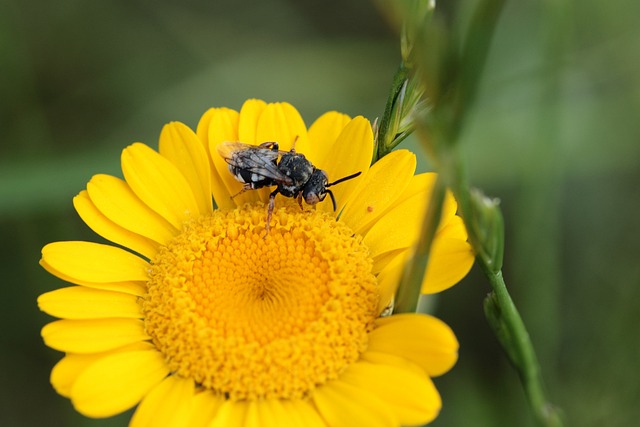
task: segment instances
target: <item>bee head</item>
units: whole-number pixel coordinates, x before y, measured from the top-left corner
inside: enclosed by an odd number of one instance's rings
[[[325,188],[328,186],[328,178],[326,172],[319,169],[315,169],[310,178],[305,185],[302,192],[302,195],[306,203],[310,205],[314,205],[324,200],[326,197],[327,192],[332,193]],[[335,200],[334,205],[335,207]]]
[[[327,174],[323,170],[315,169],[302,191],[302,195],[308,205],[313,205],[324,200],[328,193],[331,198],[334,211],[337,209],[336,201],[332,192],[327,188],[329,187],[350,179],[360,176],[361,172],[359,172],[337,180],[332,183],[329,183]]]

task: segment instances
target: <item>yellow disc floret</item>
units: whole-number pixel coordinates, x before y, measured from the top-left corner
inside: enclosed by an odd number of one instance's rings
[[[269,235],[265,238],[266,207],[258,203],[229,211],[216,211],[211,215],[186,224],[183,232],[159,252],[153,261],[147,295],[143,307],[147,332],[164,355],[175,374],[193,379],[202,386],[234,399],[285,398],[301,398],[318,385],[335,378],[365,350],[376,313],[379,295],[376,279],[371,273],[372,263],[368,250],[349,228],[331,216],[318,211],[302,211],[296,205],[280,208],[274,212]]]

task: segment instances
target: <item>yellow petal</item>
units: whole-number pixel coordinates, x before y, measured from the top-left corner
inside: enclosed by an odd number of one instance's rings
[[[224,398],[217,396],[209,390],[203,390],[194,396],[188,425],[191,427],[208,427],[215,416],[219,408],[224,401]]]
[[[424,173],[413,176],[407,186],[398,199],[397,204],[417,194],[425,194],[426,198],[429,198],[430,196],[437,177],[437,173],[433,173]]]
[[[438,174],[429,172],[430,173],[424,173],[413,176],[408,185],[396,201],[397,204],[418,194],[423,194],[426,200],[430,200],[432,193],[432,191]],[[457,204],[451,192],[447,191],[444,198],[439,227],[441,228],[449,223],[455,216],[457,209]]]
[[[353,191],[368,172],[373,154],[373,133],[369,121],[362,116],[358,116],[351,120],[344,128],[330,149],[331,155],[324,162],[314,165],[326,171],[329,177],[330,183],[360,171],[361,175],[330,188],[336,198],[337,212],[340,212],[351,196]],[[326,200],[318,207],[327,212],[333,212],[332,202]]]
[[[97,418],[113,416],[130,408],[139,402],[148,392],[165,378],[169,371],[162,354],[154,349],[144,351],[134,351],[118,353],[104,357],[87,367],[78,377],[71,390],[71,399],[74,406],[83,415]]]
[[[87,191],[83,190],[73,200],[74,207],[84,222],[95,232],[101,236],[115,243],[133,250],[149,259],[153,257],[157,251],[157,244],[152,240],[130,231],[122,227],[109,219],[102,213],[97,208],[91,200]]]
[[[208,149],[209,144],[208,140],[213,117],[221,113],[221,112],[226,116],[228,125],[223,132],[224,133],[229,132],[232,128],[235,136],[235,137],[229,140],[237,140],[237,134],[239,113],[237,111],[227,108],[211,108],[205,112],[199,121],[196,130],[197,135],[202,144],[203,148]]]
[[[408,253],[409,249],[406,248],[402,249],[397,249],[392,251],[386,252],[384,254],[376,256],[374,260],[374,265],[373,263],[372,271],[374,274],[378,274],[387,267],[390,263],[392,261],[399,255]]]
[[[327,163],[327,159],[331,154],[330,148],[331,148],[344,128],[351,119],[348,115],[332,111],[323,114],[310,126],[308,132],[310,149],[314,154],[313,160],[319,165],[323,165]]]
[[[144,281],[148,279],[149,264],[141,258],[122,249],[113,246],[89,242],[69,241],[67,242],[56,242],[48,244],[42,249],[42,258],[49,266],[65,275],[84,281],[102,283],[109,282]]]
[[[445,199],[444,197],[443,204],[441,214],[441,221],[439,227],[441,228],[450,222],[455,216],[457,209],[457,203],[451,191],[447,190],[445,194]]]
[[[244,427],[278,426],[287,427],[297,427],[293,418],[285,411],[284,407],[279,400],[273,399],[266,399],[258,401],[250,401],[246,418],[244,423]]]
[[[191,424],[188,423],[195,392],[195,387],[192,379],[186,379],[172,375],[165,379],[151,390],[142,400],[135,412],[130,423],[130,427],[153,427],[157,426],[170,427],[187,427]]]
[[[440,292],[454,285],[467,275],[473,265],[474,259],[474,255],[471,247],[469,243],[463,240],[447,238],[436,238],[433,242],[429,257],[426,273],[424,277],[422,288],[422,293],[429,294]]]
[[[442,228],[438,230],[438,234],[442,236],[448,238],[452,238],[465,241],[468,239],[468,234],[462,218],[456,215],[454,215],[448,220],[446,224],[443,224]]]
[[[265,141],[258,140],[256,135],[258,127],[257,124],[260,117],[267,104],[263,100],[251,99],[244,102],[240,112],[239,120],[237,129],[238,129],[237,139],[242,142],[253,145],[257,145]],[[233,141],[234,139],[229,139]]]
[[[197,203],[199,211],[203,214],[212,213],[211,183],[211,174],[209,160],[205,149],[194,132],[187,126],[179,122],[173,122],[164,126],[160,136],[159,147],[160,154],[171,161],[178,169],[189,184]]]
[[[429,376],[438,376],[450,370],[457,360],[458,343],[451,329],[443,322],[432,316],[421,314],[401,314],[376,319],[376,328],[369,335],[368,351],[388,353],[402,357],[422,367]]]
[[[326,427],[326,425],[316,410],[307,400],[283,400],[281,403],[286,413],[288,414],[293,426],[298,427]]]
[[[87,191],[91,200],[99,211],[112,221],[125,229],[150,239],[161,244],[166,244],[178,232],[167,221],[142,202],[133,192],[126,182],[116,177],[101,174],[94,176],[87,185]]]
[[[444,238],[437,236],[433,242],[429,257],[427,269],[423,279],[422,294],[431,294],[443,291],[454,285],[467,275],[471,268],[475,258],[470,245],[465,240]],[[409,251],[403,251],[398,253],[394,252],[390,260],[381,270],[377,277],[380,288],[380,296],[379,309],[383,310],[390,302],[396,292],[409,255]]]
[[[319,412],[329,425],[333,427],[348,427],[357,426],[380,427],[397,427],[399,423],[391,407],[367,390],[351,385],[339,380],[335,380],[324,384],[315,390],[312,398]]]
[[[363,227],[364,241],[369,248],[376,264],[382,256],[390,252],[408,248],[414,245],[419,237],[427,206],[430,201],[434,174],[422,174],[414,177],[407,188],[394,204],[382,214],[378,221]],[[447,191],[444,207],[436,237],[437,239],[440,232],[449,223],[455,222],[456,203],[451,194]]]
[[[72,386],[80,373],[90,365],[101,358],[103,354],[90,354],[86,355],[72,354],[68,354],[57,363],[52,370],[50,380],[56,392],[65,397],[69,397]]]
[[[209,425],[209,427],[219,427],[240,426],[244,426],[245,419],[250,405],[245,401],[231,401],[227,400],[220,406],[214,419]]]
[[[264,400],[250,402],[248,406],[243,426],[248,427],[276,426],[279,427],[327,427],[316,410],[307,401],[295,400],[264,399]]]
[[[238,128],[239,114],[237,111],[226,108],[211,108],[203,116],[200,121],[197,128],[197,135],[208,154],[211,174],[211,190],[218,209],[233,209],[236,205],[232,199],[225,181],[229,174],[228,170],[224,169],[222,176],[214,164],[214,159],[220,156],[214,151],[210,151],[210,147],[215,147],[219,142],[226,141],[234,141],[238,139]]]
[[[120,292],[138,296],[146,295],[146,281],[107,282],[103,283],[91,282],[84,280],[80,280],[62,273],[51,266],[41,259],[40,264],[47,272],[65,281],[90,288]]]
[[[393,202],[385,210],[379,209],[379,219],[383,218],[392,211],[399,208],[404,209],[410,208],[411,204],[422,199],[429,200],[437,175],[434,173],[425,173],[412,176],[404,189]],[[360,235],[365,236],[379,221],[372,221],[361,227],[358,231]],[[383,255],[379,255],[376,257],[376,261]]]
[[[375,258],[387,252],[399,249],[403,249],[411,247],[417,240],[419,236],[421,226],[428,201],[423,194],[418,193],[397,204],[390,210],[383,215],[370,229],[365,235],[363,241],[367,245],[371,252],[371,256]]]
[[[89,366],[98,360],[108,355],[129,351],[142,350],[150,350],[154,347],[148,342],[140,342],[106,352],[86,354],[75,354],[71,353],[66,355],[56,364],[52,370],[50,378],[51,383],[57,392],[63,396],[69,397],[71,392],[71,388],[80,374]]]
[[[41,334],[46,345],[60,351],[83,354],[106,351],[151,338],[145,333],[143,321],[137,319],[115,318],[106,318],[108,319],[59,320],[49,323],[42,328]]]
[[[343,381],[360,389],[366,390],[375,395],[388,405],[392,407],[400,424],[405,425],[423,425],[433,420],[437,415],[441,407],[441,399],[431,380],[424,372],[421,374],[414,371],[387,365],[381,365],[364,362],[360,362],[350,365],[340,377],[340,381]]]
[[[361,354],[360,360],[378,365],[387,365],[414,372],[418,374],[423,375],[425,372],[420,366],[402,357],[396,355],[368,350]]]
[[[87,288],[80,286],[74,286],[59,289],[40,295],[37,300],[40,309],[50,315],[61,318],[72,319],[90,319],[114,317],[133,318],[142,318],[137,296],[128,294]]]
[[[136,143],[123,150],[121,160],[122,170],[126,180],[133,191],[144,203],[174,226],[178,230],[182,229],[183,222],[200,215],[199,209],[192,190],[188,183],[176,167],[168,160],[144,144]]]
[[[283,102],[281,103],[268,103],[261,113],[257,122],[256,139],[257,144],[273,141],[278,142],[281,151],[288,151],[292,148],[295,140],[295,150],[307,155],[309,147],[307,129],[302,118],[297,110],[289,103]]]
[[[416,158],[414,154],[406,150],[398,150],[390,153],[375,163],[363,178],[351,197],[340,217],[340,219],[350,226],[358,234],[371,223],[375,221],[392,205],[408,185],[414,173],[416,165]]]
[[[398,288],[399,282],[401,278],[408,255],[407,251],[402,251],[394,256],[387,266],[378,274],[377,278],[380,290],[380,297],[378,309],[379,313],[383,311],[391,302]]]

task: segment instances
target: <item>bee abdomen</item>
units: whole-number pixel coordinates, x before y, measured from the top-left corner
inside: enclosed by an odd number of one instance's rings
[[[271,179],[242,168],[229,165],[229,168],[231,172],[240,183],[249,184],[251,189],[256,189],[268,186],[271,186],[277,184]]]

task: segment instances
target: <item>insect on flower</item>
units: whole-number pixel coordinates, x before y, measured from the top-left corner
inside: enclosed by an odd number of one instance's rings
[[[256,146],[239,142],[223,142],[217,146],[217,151],[226,160],[230,171],[238,181],[244,184],[240,192],[232,196],[232,198],[246,191],[265,187],[278,186],[275,190],[270,193],[266,225],[266,238],[270,229],[270,222],[274,207],[275,196],[279,194],[296,199],[302,209],[302,198],[308,205],[314,205],[324,200],[329,193],[335,211],[337,207],[333,193],[327,188],[359,176],[361,171],[329,183],[326,171],[317,168],[302,154],[296,152],[294,148],[289,151],[280,151],[278,142],[266,142]]]

